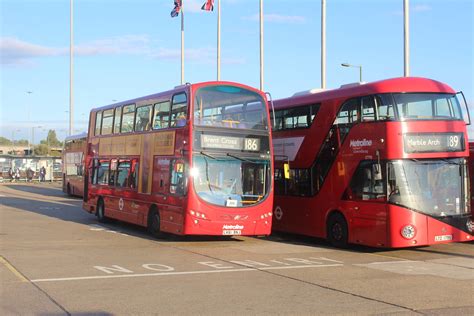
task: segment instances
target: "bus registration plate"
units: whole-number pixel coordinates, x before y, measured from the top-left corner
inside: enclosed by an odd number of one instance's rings
[[[435,241],[451,241],[453,237],[452,235],[438,235],[440,236],[435,236]]]
[[[241,230],[223,230],[222,234],[225,235],[229,236],[230,235],[241,235]]]

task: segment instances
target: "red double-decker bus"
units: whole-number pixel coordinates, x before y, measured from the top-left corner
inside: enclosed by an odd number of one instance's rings
[[[273,137],[275,160],[275,196],[273,226],[274,230],[325,238],[335,246],[344,246],[349,243],[388,248],[405,247],[473,240],[472,222],[470,218],[469,185],[467,159],[469,154],[465,121],[455,91],[445,84],[429,79],[408,77],[363,84],[346,85],[334,90],[300,94],[276,101]],[[284,176],[287,162],[290,166],[289,179]]]
[[[469,160],[469,170],[470,180],[471,200],[471,211],[474,215],[474,140],[473,140],[469,142],[469,153],[470,151]]]
[[[87,163],[84,209],[97,215],[100,221],[113,218],[147,227],[152,234],[157,236],[164,232],[180,235],[269,235],[271,231],[271,222],[273,199],[272,171],[273,167],[271,133],[268,104],[262,91],[240,84],[221,81],[182,85],[171,90],[91,110],[87,149]]]
[[[63,169],[63,192],[71,196],[71,195],[83,197],[84,181],[84,163],[87,137],[87,133],[81,133],[83,134],[72,135],[65,138],[62,155]]]

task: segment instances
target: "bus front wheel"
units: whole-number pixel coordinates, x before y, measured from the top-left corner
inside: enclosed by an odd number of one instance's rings
[[[96,212],[96,216],[97,216],[99,222],[103,223],[107,222],[107,219],[105,215],[105,208],[104,203],[102,199],[99,199],[97,206]]]
[[[339,248],[343,248],[347,247],[348,241],[348,228],[347,223],[344,217],[341,213],[334,213],[330,215],[330,216],[327,222],[327,239],[330,243],[332,245]]]
[[[149,233],[153,236],[157,238],[162,237],[162,233],[160,229],[160,225],[161,221],[160,217],[159,212],[156,208],[157,207],[152,207],[149,212],[148,217],[148,223],[147,228]]]

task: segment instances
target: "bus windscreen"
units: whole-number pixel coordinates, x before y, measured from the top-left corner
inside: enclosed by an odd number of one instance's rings
[[[260,95],[252,91],[232,86],[207,86],[198,90],[195,95],[194,110],[194,126],[200,126],[234,128],[239,129],[268,130],[268,118],[264,100]]]

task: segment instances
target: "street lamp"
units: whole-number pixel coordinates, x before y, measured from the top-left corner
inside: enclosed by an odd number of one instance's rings
[[[42,126],[33,126],[32,129],[32,145],[33,149],[32,150],[32,155],[34,152],[34,129],[37,128],[42,128]]]
[[[15,155],[15,138],[14,136],[15,132],[20,132],[20,130],[18,129],[16,130],[12,130],[12,154]]]
[[[359,78],[360,76],[359,82],[362,82],[362,66],[360,65],[353,65],[346,63],[341,63],[341,66],[346,67],[352,67],[359,68]]]
[[[27,118],[29,124],[30,121],[30,104],[29,106],[30,101],[28,101],[27,106]],[[30,153],[31,148],[30,147],[29,137],[27,137],[28,145],[28,150]],[[34,92],[30,91],[26,91],[27,95],[30,95]]]

